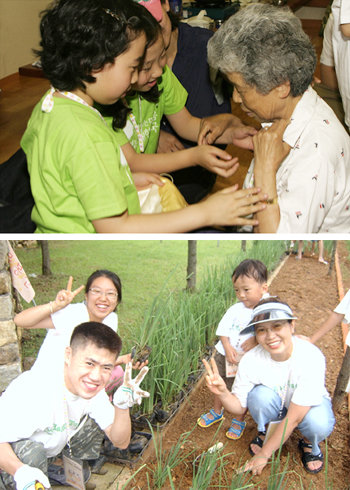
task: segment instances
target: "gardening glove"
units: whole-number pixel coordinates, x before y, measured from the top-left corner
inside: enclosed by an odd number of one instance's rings
[[[35,484],[38,483],[42,484],[43,487],[48,489],[52,487],[51,486],[49,480],[45,474],[39,469],[28,465],[23,465],[16,471],[14,475],[14,479],[16,483],[16,490],[35,490]]]
[[[140,405],[143,397],[148,397],[150,396],[149,392],[141,390],[139,386],[143,379],[147,373],[149,368],[146,366],[142,368],[134,380],[131,378],[132,364],[130,361],[126,366],[123,385],[118,388],[113,397],[113,404],[117,407],[121,409],[127,409],[132,407],[136,403]]]

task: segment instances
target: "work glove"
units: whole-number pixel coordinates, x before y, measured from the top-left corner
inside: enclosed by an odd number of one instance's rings
[[[52,487],[51,486],[49,480],[45,474],[39,469],[28,465],[23,465],[16,471],[14,475],[14,479],[16,484],[16,490],[35,490],[35,483],[41,483],[43,487],[48,489]]]
[[[131,379],[132,362],[128,362],[126,366],[123,385],[118,388],[113,397],[113,404],[118,408],[122,409],[126,409],[130,408],[135,404],[140,405],[143,397],[148,397],[150,396],[149,392],[141,390],[139,386],[142,381],[147,373],[149,368],[146,366],[143,367],[138,374],[135,379]]]

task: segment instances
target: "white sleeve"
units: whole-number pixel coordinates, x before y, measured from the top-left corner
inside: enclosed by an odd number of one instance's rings
[[[345,24],[350,23],[350,4],[349,0],[341,0],[340,13],[340,22],[341,24]]]
[[[334,310],[334,312],[340,314],[344,315],[344,323],[350,323],[350,289],[346,294],[342,300]]]
[[[292,396],[291,401],[296,404],[302,406],[315,406],[321,404],[322,398],[325,394],[325,359],[322,353],[316,348],[314,349],[309,349],[310,353],[307,353],[307,365],[312,366],[312,370],[303,368],[297,384],[297,386]],[[303,362],[302,358],[299,362]]]
[[[324,65],[334,67],[334,56],[333,51],[332,34],[334,21],[332,13],[330,14],[324,30],[323,37],[323,43],[322,50],[320,58],[320,62]]]
[[[216,335],[218,336],[222,336],[229,337],[230,335],[230,327],[231,327],[236,316],[235,311],[237,308],[237,304],[235,304],[228,309],[220,321],[216,331]]]
[[[105,430],[108,426],[112,424],[114,420],[115,410],[113,405],[109,400],[108,396],[104,390],[91,400],[91,403],[89,407],[89,414],[96,422],[102,430]]]
[[[51,316],[55,329],[60,332],[65,332],[69,330],[71,334],[74,328],[81,323],[89,321],[89,317],[87,309],[84,303],[77,303],[68,305],[64,308],[52,314]]]
[[[0,398],[0,443],[5,442],[14,442],[22,439],[26,439],[33,435],[40,427],[45,417],[41,410],[45,411],[45,402],[39,394],[39,387],[42,383],[32,383],[32,375],[30,371],[26,371],[13,380]]]
[[[118,329],[118,317],[116,313],[115,312],[111,312],[103,321],[103,323],[112,328],[116,333]]]

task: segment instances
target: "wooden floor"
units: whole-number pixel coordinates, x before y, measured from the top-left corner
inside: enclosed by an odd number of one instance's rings
[[[19,149],[20,145],[20,140],[23,134],[33,108],[49,86],[49,82],[43,78],[21,76],[17,73],[0,80],[0,164],[5,161]]]
[[[19,147],[21,138],[32,110],[34,106],[49,86],[49,82],[45,79],[31,76],[26,76],[16,73],[0,80],[0,163],[2,163],[15,153]],[[233,178],[234,182],[241,183],[252,157],[251,151],[230,148],[228,149],[240,158],[240,168]],[[322,48],[322,39],[319,35],[321,21],[303,20],[302,22],[305,30],[311,38],[319,55]],[[290,0],[289,3],[294,10],[294,4],[302,2],[302,5],[311,6],[325,6],[324,3],[328,4],[328,0]],[[232,111],[245,122],[252,125],[256,125],[255,121],[250,119],[241,111],[239,107],[235,106]],[[228,185],[228,182],[218,178],[217,183],[215,188],[218,189]],[[318,70],[315,75],[319,75]]]

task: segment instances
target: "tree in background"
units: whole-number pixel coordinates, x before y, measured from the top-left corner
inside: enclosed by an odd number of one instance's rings
[[[186,290],[190,291],[194,291],[196,287],[196,277],[197,255],[197,240],[188,240],[188,250],[187,273],[187,281]]]
[[[53,275],[50,267],[50,261],[49,244],[48,240],[40,240],[39,242],[41,247],[42,255],[42,274],[45,276]]]

